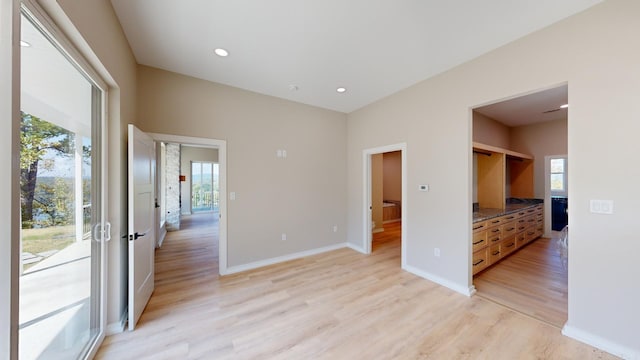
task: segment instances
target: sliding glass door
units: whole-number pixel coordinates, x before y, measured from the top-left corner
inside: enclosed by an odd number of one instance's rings
[[[191,164],[191,208],[192,212],[212,211],[219,211],[218,167],[218,163],[194,161]]]
[[[21,272],[19,286],[19,359],[72,359],[85,357],[102,335],[103,325],[102,315],[103,253],[101,170],[101,140],[103,93],[51,35],[24,9],[21,28],[21,120],[20,147],[21,245]]]

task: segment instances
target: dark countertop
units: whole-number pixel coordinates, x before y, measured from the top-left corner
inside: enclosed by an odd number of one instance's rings
[[[522,209],[539,204],[545,202],[541,199],[517,199],[511,198],[506,200],[505,209],[480,208],[476,211],[473,212],[473,222],[483,221],[489,219],[505,215],[516,212]]]

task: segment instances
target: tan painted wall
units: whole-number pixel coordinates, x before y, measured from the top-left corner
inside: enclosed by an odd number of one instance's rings
[[[383,231],[383,185],[384,178],[383,167],[383,154],[373,154],[371,157],[371,187],[372,195],[371,193],[372,209],[372,221],[373,231]]]
[[[402,201],[402,166],[401,151],[394,151],[394,152],[383,153],[383,200],[391,200]]]
[[[185,182],[180,182],[182,198],[181,214],[191,214],[191,162],[196,161],[209,162],[218,163],[218,149],[187,146],[181,146],[181,159],[180,161],[181,175],[185,175]]]
[[[271,97],[140,65],[138,69],[139,108],[143,130],[150,132],[227,140],[227,190],[236,193],[237,199],[228,201],[228,265],[234,266],[346,242],[346,160],[344,156],[346,145],[346,114],[339,113]],[[277,149],[287,150],[287,158],[276,158]],[[287,241],[281,241],[281,233],[287,233]],[[338,232],[331,231],[334,225],[338,225]]]
[[[107,324],[117,324],[127,304],[126,280],[127,274],[127,241],[121,237],[127,233],[126,168],[126,151],[127,123],[137,123],[137,102],[136,93],[137,65],[109,0],[88,0],[84,1],[58,0],[59,7],[53,2],[49,2],[48,9],[50,13],[84,55],[92,64],[108,84],[108,109],[109,113],[108,124],[108,178],[109,210],[108,219],[112,225],[112,239],[108,244]]]
[[[567,120],[556,120],[547,122],[510,128],[510,139],[511,145],[510,149],[519,152],[529,154],[534,156],[534,196],[537,198],[544,198],[545,194],[545,156],[552,155],[566,155],[568,142],[567,125]]]
[[[568,121],[568,154],[571,161],[569,216],[573,237],[569,251],[569,306],[568,333],[608,346],[640,353],[636,334],[640,333],[640,320],[637,305],[640,301],[640,288],[636,286],[638,269],[636,256],[640,251],[635,229],[640,193],[637,189],[640,167],[633,165],[640,150],[637,134],[640,130],[640,109],[637,105],[640,92],[640,44],[635,37],[640,31],[640,2],[629,0],[609,0],[588,10],[475,59],[438,76],[426,80],[350,114],[348,122],[349,241],[359,247],[363,242],[362,193],[362,150],[402,142],[407,142],[407,173],[408,177],[406,246],[407,268],[463,292],[472,284],[470,269],[471,204],[472,196],[471,107],[567,83],[571,106]],[[614,201],[614,214],[605,216],[589,213],[589,199],[610,199]],[[430,192],[418,192],[418,184],[430,183]],[[435,246],[441,249],[441,258],[433,257]]]
[[[473,141],[502,148],[509,149],[510,143],[510,128],[507,126],[493,119],[474,111],[473,114],[473,126],[472,130],[473,136]]]

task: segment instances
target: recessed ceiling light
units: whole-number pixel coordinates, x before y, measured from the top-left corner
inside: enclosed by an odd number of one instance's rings
[[[21,46],[24,47],[30,47],[31,45],[31,44],[25,41],[21,40],[20,43]]]
[[[569,106],[569,104],[563,104],[565,105],[561,105],[560,108],[565,109],[563,108],[568,108]]]
[[[344,93],[348,90],[347,89],[343,87],[339,87],[335,90],[339,93]]]
[[[220,56],[221,57],[225,57],[229,55],[228,51],[224,49],[220,48],[216,48],[214,51],[216,55]]]

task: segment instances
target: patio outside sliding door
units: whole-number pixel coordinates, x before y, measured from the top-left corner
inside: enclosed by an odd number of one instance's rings
[[[54,38],[41,26],[34,15],[24,8],[21,29],[21,115],[20,156],[21,220],[21,270],[19,292],[19,359],[69,359],[84,358],[103,336],[103,313],[101,307],[103,275],[103,232],[101,176],[101,140],[103,93],[64,49],[59,40]]]

